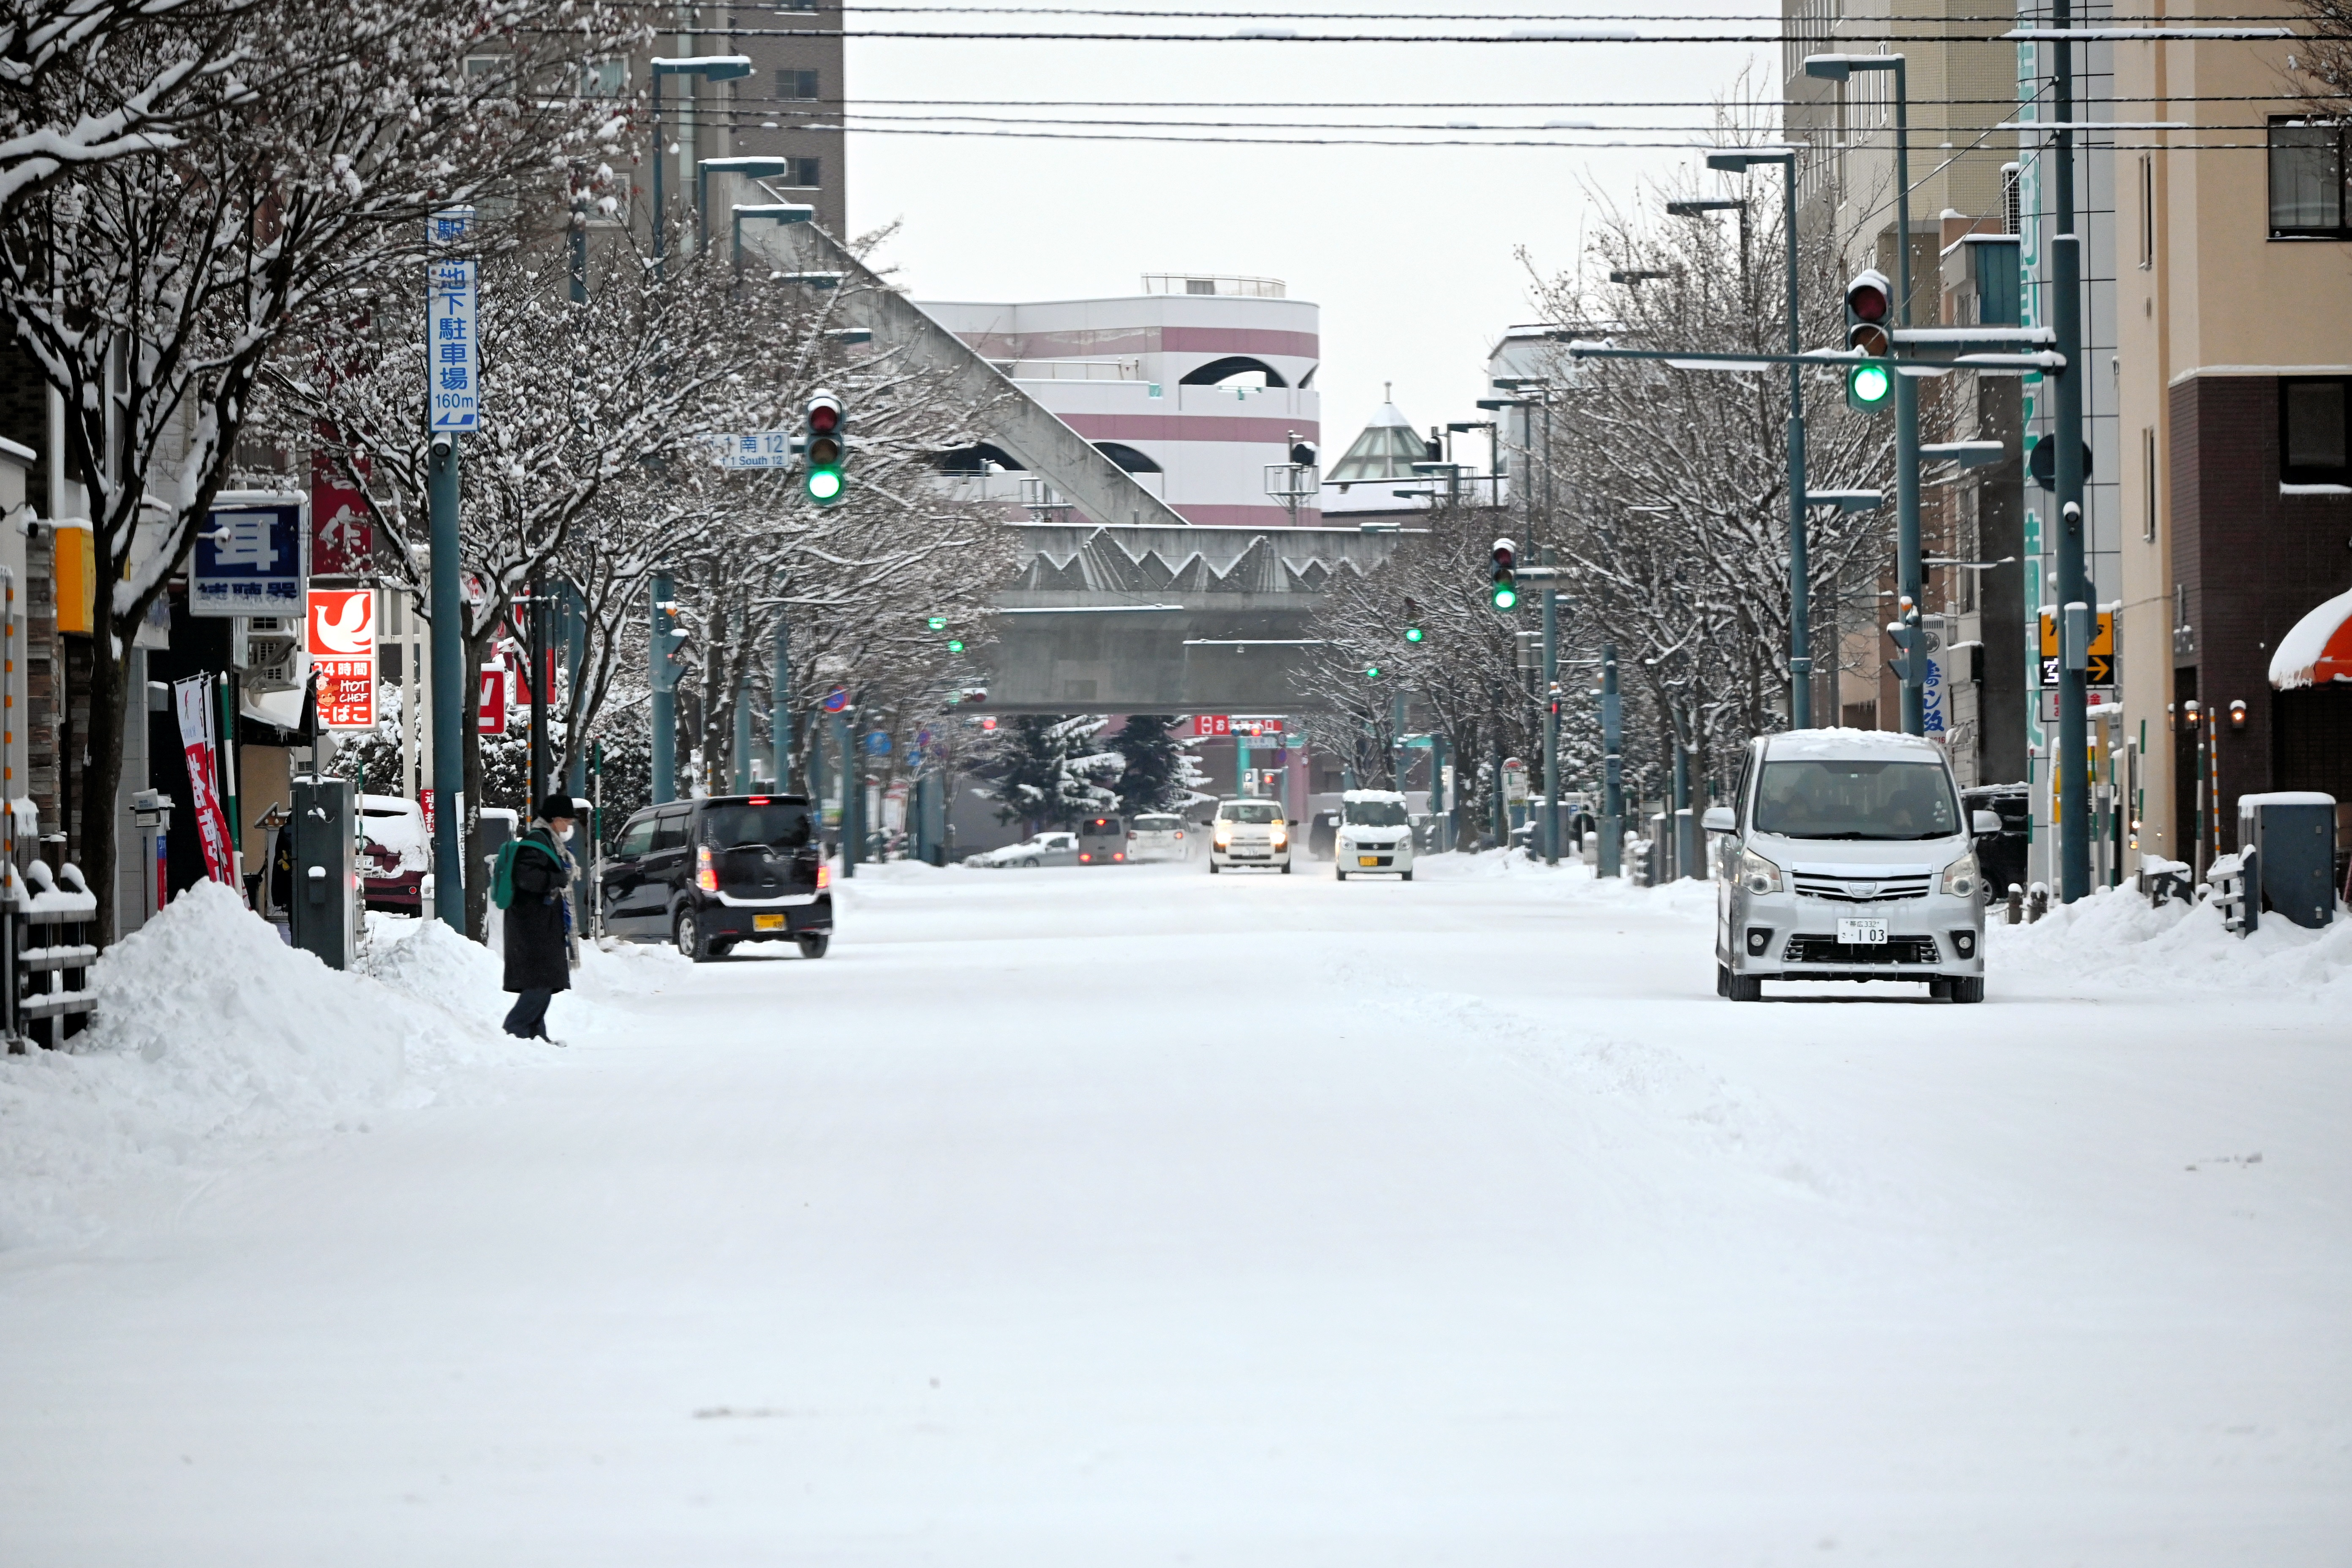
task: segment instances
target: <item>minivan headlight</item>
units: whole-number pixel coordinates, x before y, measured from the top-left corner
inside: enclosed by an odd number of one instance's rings
[[[1778,865],[1748,849],[1742,849],[1736,874],[1737,879],[1745,890],[1753,895],[1778,893],[1783,890],[1782,872]]]
[[[1939,891],[1945,895],[1967,898],[1976,896],[1980,885],[1981,878],[1976,856],[1971,852],[1962,856],[1947,866],[1941,874]]]

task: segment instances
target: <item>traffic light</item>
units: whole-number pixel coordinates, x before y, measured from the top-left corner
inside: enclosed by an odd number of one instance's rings
[[[1497,610],[1507,613],[1515,609],[1517,598],[1515,572],[1516,561],[1516,546],[1509,538],[1500,538],[1496,541],[1492,551],[1493,565],[1492,572],[1491,602]]]
[[[828,391],[819,391],[810,398],[805,410],[805,493],[810,500],[822,506],[834,504],[842,497],[846,484],[843,471],[846,448],[843,434],[846,416],[841,401]]]
[[[946,643],[947,650],[951,654],[961,654],[964,650],[965,646],[962,640],[951,638]]]
[[[945,629],[949,622],[945,616],[934,615],[927,617],[927,628],[934,632]]]
[[[1845,292],[1848,349],[1859,351],[1874,361],[1886,362],[1891,358],[1892,289],[1885,276],[1874,268],[1858,273],[1850,282]],[[1850,406],[1864,412],[1880,412],[1887,406],[1894,386],[1894,373],[1890,363],[1864,363],[1849,367],[1846,377],[1846,398]]]
[[[1382,677],[1383,671],[1378,664],[1369,664],[1365,667],[1364,673],[1368,680],[1376,681]]]
[[[1403,637],[1408,644],[1420,644],[1425,640],[1425,631],[1421,623],[1421,612],[1416,601],[1408,596],[1402,601],[1406,623]]]

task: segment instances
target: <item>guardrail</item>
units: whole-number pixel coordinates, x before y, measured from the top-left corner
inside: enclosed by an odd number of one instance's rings
[[[96,1006],[88,972],[99,954],[90,929],[97,904],[78,868],[69,863],[54,874],[44,862],[33,861],[22,877],[10,866],[0,891],[0,1035],[11,1053],[20,1053],[29,1045],[54,1049],[89,1026]]]

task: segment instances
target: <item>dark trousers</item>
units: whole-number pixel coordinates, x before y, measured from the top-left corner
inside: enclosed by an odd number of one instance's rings
[[[551,989],[527,989],[522,991],[502,1024],[506,1033],[524,1038],[546,1038],[544,1020],[553,994]]]

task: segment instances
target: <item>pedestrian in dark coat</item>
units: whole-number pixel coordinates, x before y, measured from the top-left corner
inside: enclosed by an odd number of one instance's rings
[[[573,866],[562,842],[572,827],[574,804],[569,795],[550,795],[516,844],[510,864],[511,900],[504,912],[504,988],[520,995],[503,1024],[507,1033],[527,1038],[547,1038],[544,1017],[554,992],[570,988],[569,889]]]

